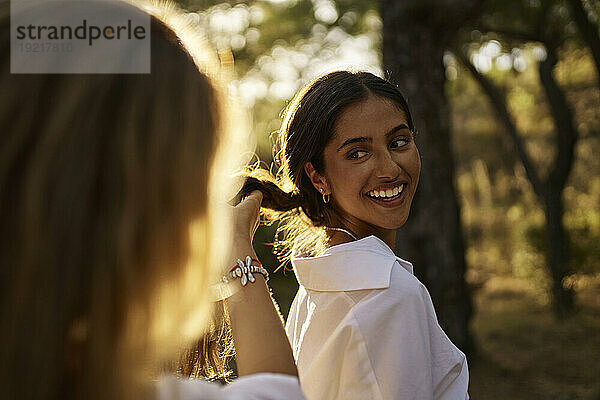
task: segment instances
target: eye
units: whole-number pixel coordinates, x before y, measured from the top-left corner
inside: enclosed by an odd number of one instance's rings
[[[347,155],[347,158],[351,160],[356,160],[360,158],[361,158],[361,153],[367,153],[366,151],[358,150],[354,150]]]
[[[402,136],[404,137],[399,137],[395,139],[392,141],[390,146],[393,148],[397,148],[406,146],[410,141],[410,139],[406,137]],[[394,145],[397,144],[396,146]]]

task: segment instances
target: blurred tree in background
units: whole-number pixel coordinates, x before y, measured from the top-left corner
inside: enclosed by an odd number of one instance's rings
[[[577,142],[581,136],[572,106],[567,98],[565,90],[556,80],[554,71],[562,55],[561,50],[599,47],[598,28],[592,20],[592,10],[586,11],[580,0],[565,2],[549,0],[521,2],[487,1],[483,2],[481,12],[471,29],[463,29],[463,36],[457,41],[454,53],[463,65],[472,75],[488,98],[497,117],[512,141],[527,178],[544,211],[545,219],[545,245],[546,261],[551,279],[552,298],[555,314],[559,317],[565,317],[573,312],[574,291],[566,279],[572,272],[569,263],[568,237],[563,222],[564,210],[563,193],[575,162]],[[537,164],[526,146],[524,136],[507,106],[505,95],[500,85],[510,84],[502,74],[488,77],[476,64],[476,54],[472,61],[469,56],[478,51],[484,46],[497,46],[499,52],[504,48],[519,51],[532,45],[537,64],[538,81],[543,93],[541,101],[547,110],[540,109],[535,114],[544,113],[551,124],[553,138],[547,151],[554,155]],[[473,28],[479,29],[474,41],[471,37]],[[596,63],[598,72],[600,64]],[[498,80],[504,81],[497,85]]]
[[[383,65],[389,79],[398,85],[400,89],[408,98],[418,134],[416,140],[423,159],[419,187],[414,199],[410,217],[406,224],[398,230],[396,252],[415,264],[415,273],[429,290],[436,308],[440,324],[455,343],[468,355],[473,355],[474,348],[469,330],[472,307],[470,294],[465,283],[465,257],[459,206],[454,185],[454,161],[450,139],[450,120],[449,101],[445,92],[446,79],[443,61],[444,51],[457,31],[476,9],[476,0],[408,0],[404,1],[380,0],[379,5],[383,21]]]

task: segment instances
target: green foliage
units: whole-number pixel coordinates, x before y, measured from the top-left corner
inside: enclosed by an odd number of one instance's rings
[[[597,133],[600,127],[600,94],[597,74],[589,48],[578,32],[567,1],[551,0],[501,1],[486,0],[481,3],[481,13],[473,25],[464,28],[457,37],[455,51],[465,52],[477,70],[496,86],[506,101],[509,113],[542,180],[547,176],[554,162],[560,142],[556,140],[556,126],[545,93],[539,81],[538,65],[547,58],[549,46],[557,51],[558,61],[553,73],[574,112],[580,139],[575,156],[576,160],[564,193],[565,209],[563,220],[569,241],[571,271],[575,274],[594,274],[600,271],[599,234],[592,227],[597,225],[599,197],[593,183],[600,172],[598,157],[591,153],[598,152]],[[450,53],[445,59],[449,81],[448,90],[453,106],[454,141],[456,150],[465,225],[469,246],[467,255],[470,265],[469,280],[478,288],[486,278],[506,273],[505,264],[511,265],[510,275],[534,282],[540,299],[548,300],[545,290],[549,285],[545,254],[547,249],[544,214],[522,170],[513,145],[486,97]],[[597,8],[587,7],[590,13],[600,15]],[[479,198],[482,186],[489,192]],[[482,175],[479,162],[486,166]],[[505,177],[514,178],[507,186]],[[490,181],[482,185],[482,176]]]
[[[375,9],[377,4],[374,0],[360,1],[303,0],[274,2],[257,0],[242,2],[231,1],[225,2],[200,0],[182,2],[186,9],[192,11],[191,16],[205,32],[215,48],[232,52],[235,60],[235,68],[238,79],[232,85],[244,104],[253,110],[255,131],[259,139],[257,152],[261,159],[271,162],[271,143],[268,138],[269,134],[278,129],[281,121],[278,116],[283,109],[285,104],[302,85],[323,72],[344,64],[351,60],[355,60],[367,67],[374,68],[380,63],[376,49],[380,48],[381,36],[381,21]]]
[[[280,308],[280,311],[284,317],[288,315],[289,309],[298,288],[294,273],[289,265],[282,267],[273,252],[273,248],[272,244],[277,226],[275,224],[271,226],[261,225],[256,233],[253,244],[259,258],[270,274],[269,286],[273,289],[273,295]]]
[[[457,66],[457,77],[447,83],[453,106],[453,145],[457,160],[458,185],[462,206],[462,215],[467,242],[468,280],[475,287],[479,287],[494,276],[514,276],[534,282],[538,298],[548,300],[546,290],[549,284],[545,267],[545,244],[543,211],[533,192],[515,153],[512,143],[499,125],[490,106],[466,71]],[[600,142],[594,134],[600,127],[600,99],[589,54],[582,55],[582,49],[576,48],[562,52],[563,59],[556,68],[556,75],[565,88],[576,113],[582,136],[578,149],[576,163],[564,194],[565,208],[564,221],[570,245],[571,266],[574,273],[592,275],[600,272],[600,217],[599,213],[600,195],[600,161],[597,156]],[[518,97],[510,108],[539,166],[552,161],[551,143],[553,139],[552,126],[548,126],[548,114],[536,75],[492,68],[489,74],[504,91]]]

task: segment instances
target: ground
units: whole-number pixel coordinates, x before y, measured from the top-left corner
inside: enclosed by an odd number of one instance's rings
[[[479,356],[469,360],[471,375],[469,392],[472,399],[481,400],[509,399],[546,400],[600,400],[600,274],[593,277],[582,277],[576,281],[577,295],[577,313],[563,321],[556,321],[547,302],[526,280],[509,277],[497,277],[488,281],[475,295],[476,311],[472,326],[479,350]]]

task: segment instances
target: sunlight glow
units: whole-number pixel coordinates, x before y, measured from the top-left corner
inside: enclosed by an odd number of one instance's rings
[[[495,64],[499,71],[506,71],[512,68],[512,63],[513,65],[512,58],[507,54],[502,54],[495,60]]]
[[[332,0],[313,0],[314,13],[315,19],[321,22],[328,24],[333,24],[338,18],[338,13]]]

